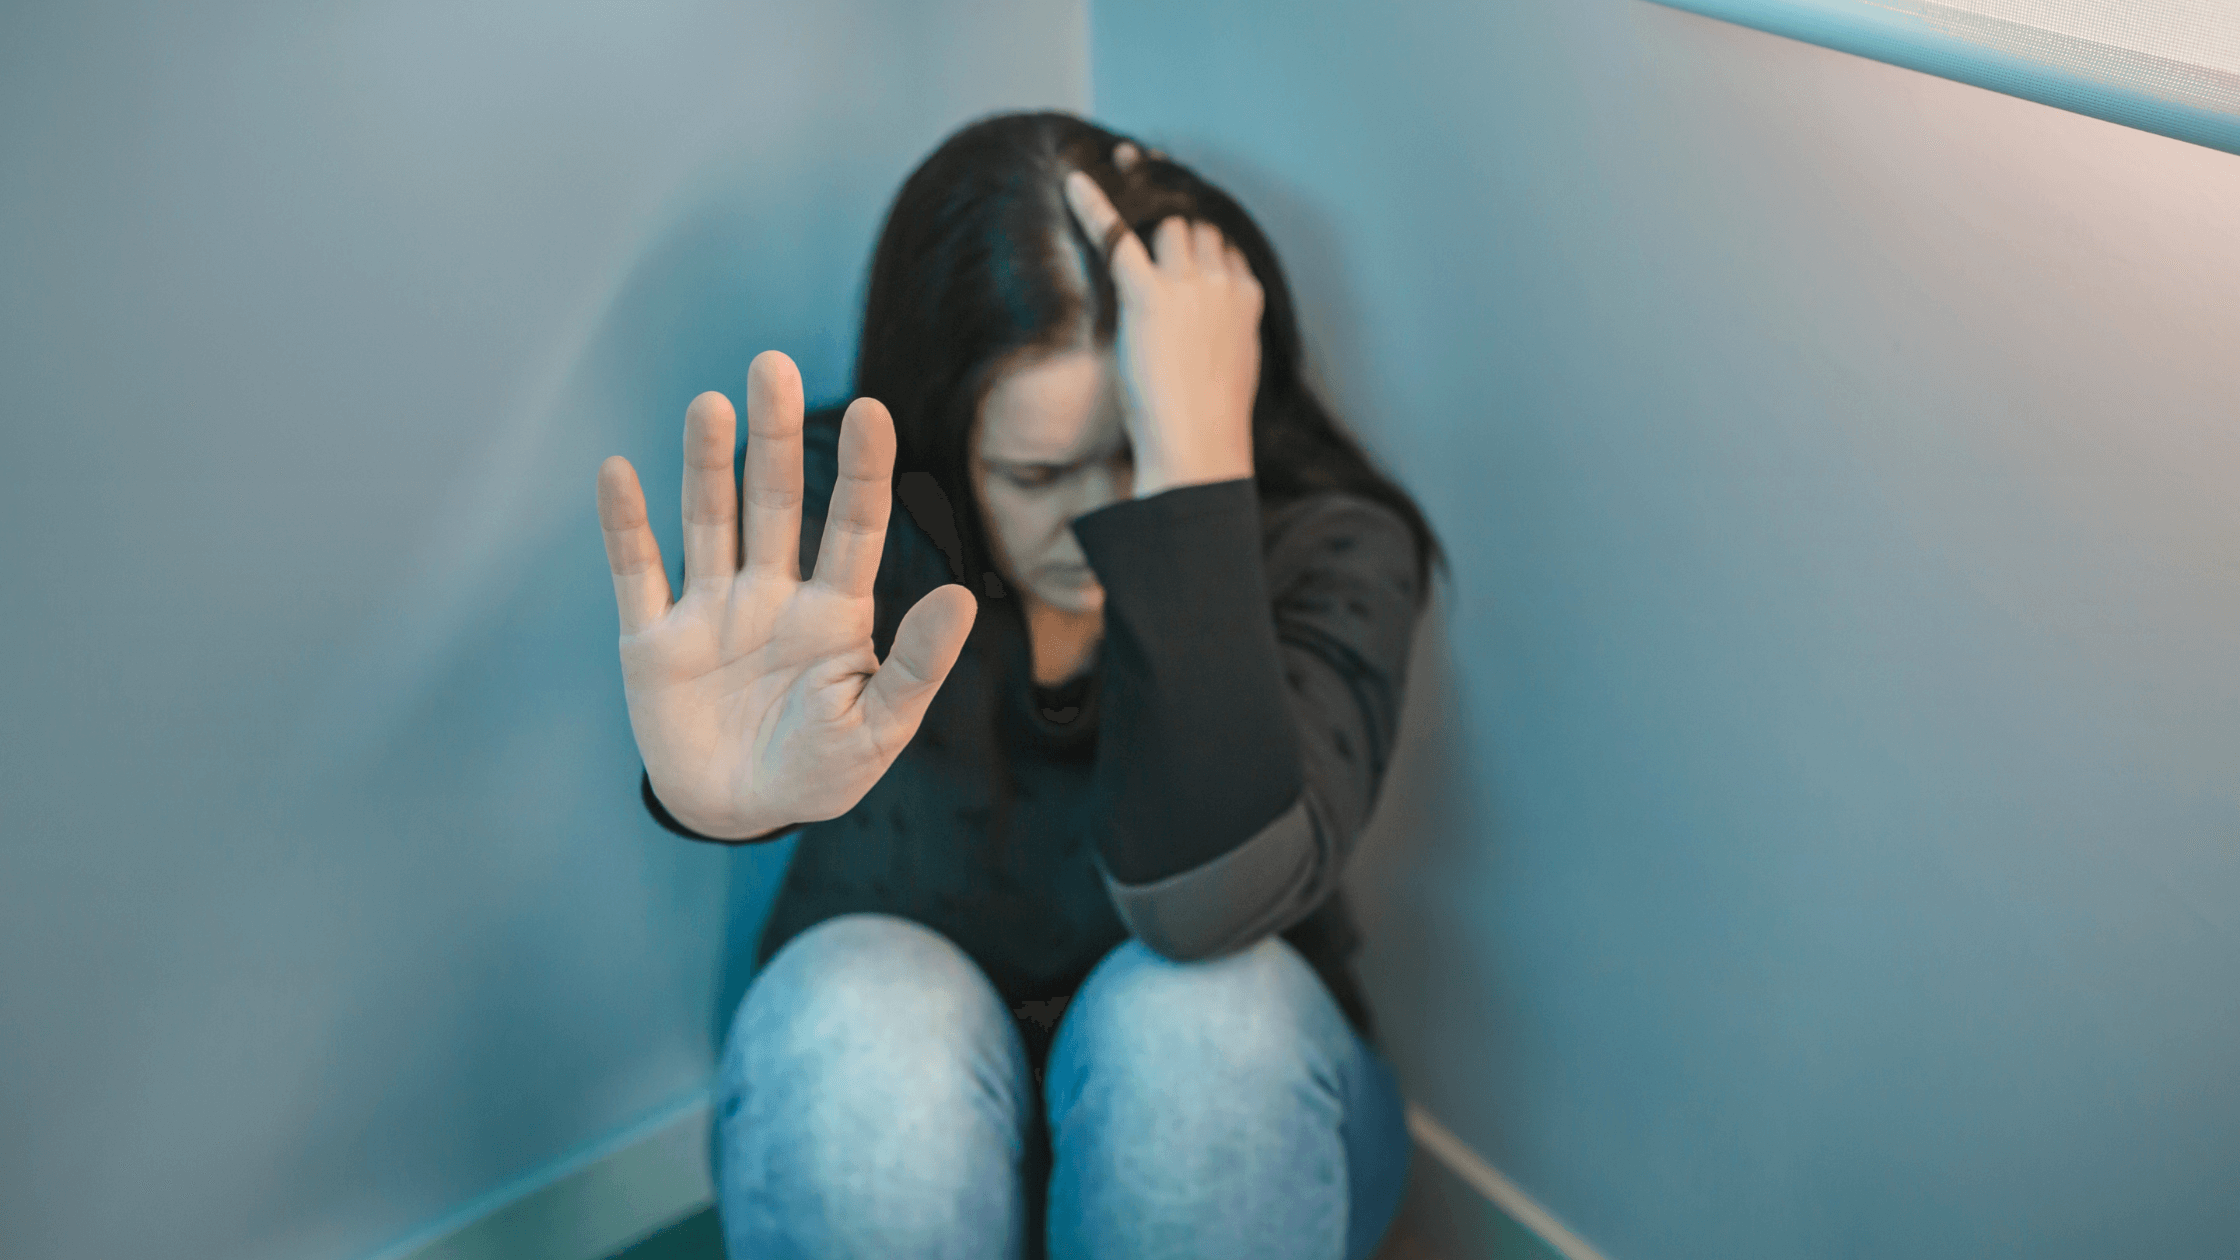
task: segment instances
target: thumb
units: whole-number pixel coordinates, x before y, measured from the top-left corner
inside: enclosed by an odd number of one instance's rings
[[[949,583],[924,596],[904,615],[888,655],[866,689],[863,703],[878,747],[899,749],[915,732],[936,691],[954,667],[976,619],[978,601],[965,586]]]

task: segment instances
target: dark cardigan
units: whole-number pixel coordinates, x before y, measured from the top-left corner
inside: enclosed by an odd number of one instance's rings
[[[936,929],[976,961],[1014,1011],[1038,1072],[1061,1007],[1103,955],[1133,935],[1168,958],[1218,956],[1279,933],[1312,965],[1357,1031],[1374,1041],[1372,1018],[1347,961],[1359,942],[1338,883],[1374,803],[1395,734],[1418,602],[1416,545],[1404,521],[1387,507],[1343,493],[1263,506],[1250,479],[1239,479],[1122,501],[1076,519],[1072,528],[1106,593],[1104,638],[1091,671],[1061,688],[1036,687],[1018,599],[983,593],[975,629],[911,743],[872,790],[846,815],[754,839],[801,836],[759,944],[757,968],[800,932],[836,915],[869,910],[897,915]],[[880,566],[874,646],[883,660],[902,614],[923,594],[957,577],[931,535],[898,503]],[[838,410],[811,415],[805,429],[802,571],[811,573],[837,471]],[[662,807],[646,781],[643,799],[663,827],[698,840]]]

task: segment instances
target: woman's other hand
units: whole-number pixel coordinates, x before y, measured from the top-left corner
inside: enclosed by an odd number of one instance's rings
[[[604,462],[598,475],[598,507],[621,619],[620,653],[630,720],[654,790],[676,820],[708,837],[737,840],[844,814],[869,791],[915,733],[936,691],[954,665],[975,618],[977,602],[963,587],[947,586],[927,594],[905,615],[884,665],[872,647],[873,589],[890,513],[890,479],[896,446],[891,416],[874,399],[856,399],[842,422],[838,478],[811,581],[799,577],[799,552],[803,490],[803,389],[793,361],[773,350],[757,357],[749,370],[743,516],[732,471],[736,415],[722,394],[704,393],[687,408],[683,494],[684,593],[674,603],[635,469],[619,455]]]
[[[1119,301],[1118,365],[1125,384],[1127,429],[1134,453],[1133,494],[1140,499],[1180,486],[1252,476],[1251,419],[1260,366],[1259,324],[1264,294],[1243,256],[1215,227],[1171,216],[1154,229],[1155,260],[1090,176],[1075,170],[1065,180],[1066,201],[1090,238],[1106,247]]]

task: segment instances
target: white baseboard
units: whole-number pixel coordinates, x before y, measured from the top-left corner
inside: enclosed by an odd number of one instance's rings
[[[1603,1256],[1415,1103],[1407,1105],[1407,1124],[1417,1143],[1457,1177],[1543,1241],[1566,1260],[1604,1260]]]
[[[708,1163],[712,1110],[705,1088],[684,1101],[490,1193],[370,1260],[602,1260],[664,1227],[710,1206],[715,1201]]]
[[[603,1260],[658,1230],[714,1204],[707,1160],[713,1113],[705,1090],[687,1100],[495,1191],[370,1260]],[[1416,1142],[1457,1177],[1568,1260],[1601,1260],[1605,1258],[1415,1103],[1407,1106],[1407,1125]]]

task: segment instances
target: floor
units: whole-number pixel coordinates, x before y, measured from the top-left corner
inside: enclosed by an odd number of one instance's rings
[[[1412,1162],[1406,1199],[1374,1260],[1561,1260],[1557,1253],[1456,1178],[1419,1148]],[[618,1255],[612,1260],[723,1260],[722,1236],[715,1212],[711,1208],[655,1234]]]

